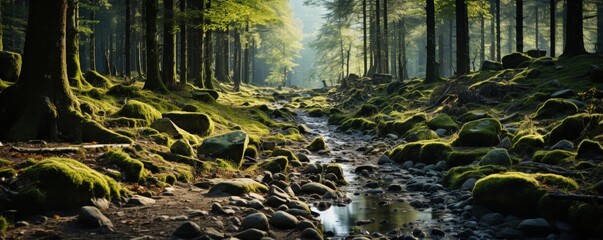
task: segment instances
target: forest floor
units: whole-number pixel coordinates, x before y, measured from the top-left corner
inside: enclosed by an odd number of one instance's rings
[[[258,239],[269,236],[274,239],[373,238],[408,239],[416,238],[513,239],[536,237],[563,238],[600,236],[603,232],[601,199],[596,197],[603,192],[603,122],[601,70],[602,55],[588,55],[568,59],[530,58],[512,69],[481,71],[427,85],[418,79],[383,84],[372,78],[354,82],[349,89],[276,89],[245,86],[239,94],[228,91],[229,84],[219,84],[216,92],[207,92],[190,86],[162,95],[140,90],[140,83],[127,87],[114,80],[96,87],[73,89],[88,117],[133,140],[132,144],[87,146],[38,141],[23,143],[3,142],[0,148],[0,215],[11,222],[3,236],[7,239],[129,239],[182,238],[219,239],[223,238]],[[212,121],[201,131],[183,123],[179,128],[163,128],[155,124],[169,113],[178,114],[182,111],[204,115]],[[221,142],[227,153],[206,153],[203,144],[224,134],[239,134],[244,130],[248,145],[235,145],[236,140]],[[77,167],[75,173],[59,163],[64,158],[74,159],[88,167]],[[236,163],[220,160],[235,152],[246,157],[240,170]],[[82,214],[81,205],[95,205],[103,214]],[[195,121],[207,121],[195,114]],[[185,149],[173,147],[182,143]]]

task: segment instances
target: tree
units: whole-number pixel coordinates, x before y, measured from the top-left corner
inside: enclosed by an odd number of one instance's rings
[[[182,15],[182,20],[181,18],[179,29],[180,27],[180,76],[179,74],[181,84],[184,85],[188,82],[188,53],[187,55],[188,49],[188,44],[187,40],[188,36],[186,18],[187,0],[180,0],[179,5],[180,11]]]
[[[147,68],[147,78],[145,83],[144,88],[145,89],[157,92],[167,92],[167,89],[162,81],[159,69],[159,58],[157,38],[156,36],[157,32],[158,0],[145,0],[146,6],[146,44],[147,48],[146,51],[147,60],[146,64]]]
[[[131,0],[126,0],[125,3],[126,4],[125,11],[125,25],[124,23],[125,29],[125,46],[124,50],[125,54],[125,77],[130,78],[131,76]]]
[[[2,5],[0,1],[0,51],[3,51],[3,39],[2,28],[3,24],[2,19]]]
[[[515,19],[516,29],[516,51],[519,52],[523,52],[523,0],[517,0],[515,1],[516,7],[516,15]]]
[[[79,42],[79,29],[78,31],[79,13],[78,0],[68,0],[67,16],[66,25],[66,48],[67,72],[70,85],[77,88],[81,88],[89,84],[85,80],[81,69],[80,63]]]
[[[469,73],[470,69],[469,46],[469,37],[468,18],[468,14],[467,5],[464,0],[456,0],[456,17],[457,27],[456,31],[457,39],[457,73],[461,75]]]
[[[367,25],[367,0],[363,0],[362,2],[363,20],[363,59],[364,61],[363,76],[366,76],[368,72],[368,46]]]
[[[572,0],[567,2],[566,33],[565,40],[566,38],[564,51],[561,57],[569,57],[579,55],[587,53],[584,46],[583,27],[583,5],[582,0]]]
[[[556,54],[556,0],[550,0],[550,51],[550,56],[555,58]]]
[[[14,84],[0,93],[0,123],[0,137],[15,141],[24,141],[34,139],[68,140],[77,142],[82,141],[96,141],[110,143],[130,143],[131,140],[108,130],[97,123],[86,119],[80,112],[78,101],[72,94],[68,84],[66,50],[67,0],[30,0],[29,13],[24,49],[22,71],[18,81]]]
[[[168,86],[174,86],[176,83],[176,78],[177,74],[176,69],[176,25],[174,15],[174,11],[175,5],[174,0],[163,0],[164,4],[164,11],[163,46],[162,79],[164,84]]]
[[[597,40],[596,51],[599,52],[603,52],[603,3],[598,3],[596,8],[597,12]],[[551,0],[553,1],[555,0]]]
[[[435,7],[434,0],[427,0],[426,2],[427,20],[426,18],[427,30],[427,54],[426,73],[426,77],[425,82],[430,83],[436,81],[438,77],[437,75],[438,71],[437,67],[436,58],[435,21]]]

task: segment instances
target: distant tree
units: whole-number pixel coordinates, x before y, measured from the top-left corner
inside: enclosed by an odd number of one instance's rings
[[[125,0],[125,25],[124,23],[125,29],[125,41],[124,45],[125,45],[124,51],[125,55],[125,77],[130,78],[131,76],[131,27],[132,23],[131,18],[131,0]]]
[[[550,30],[550,56],[555,58],[556,54],[556,0],[549,0],[550,2],[550,14],[549,12],[550,20],[549,26]]]
[[[429,83],[437,81],[439,71],[437,68],[436,58],[435,21],[435,7],[434,0],[426,0],[426,12],[427,18],[426,16],[427,32],[427,54],[426,73],[426,77],[425,82]]]
[[[599,52],[603,52],[603,2],[599,1],[596,8],[597,14],[597,40],[596,51]]]
[[[159,69],[159,58],[157,38],[157,26],[158,4],[158,0],[145,0],[146,6],[146,52],[147,60],[146,64],[147,68],[147,78],[145,83],[144,88],[145,89],[157,92],[167,92],[167,89],[162,81]]]
[[[168,86],[174,86],[176,83],[177,72],[176,71],[176,25],[174,11],[175,5],[174,0],[163,0],[164,4],[164,15],[163,22],[164,20],[163,35],[163,46],[162,77],[163,83]]]
[[[467,5],[464,0],[456,0],[456,20],[457,28],[456,32],[457,40],[457,73],[462,75],[469,73],[470,69],[469,44],[469,37],[468,12]]]
[[[567,8],[565,46],[564,51],[561,57],[569,57],[579,55],[587,53],[584,46],[583,27],[583,5],[582,0],[568,0],[566,4]]]
[[[181,14],[182,14],[179,27],[180,29],[180,73],[179,75],[180,79],[180,83],[183,85],[188,82],[188,44],[187,40],[188,36],[187,21],[186,22],[187,0],[180,0],[179,5],[179,9]]]
[[[523,0],[516,0],[515,2],[516,8],[515,27],[516,25],[516,51],[519,52],[523,52]]]

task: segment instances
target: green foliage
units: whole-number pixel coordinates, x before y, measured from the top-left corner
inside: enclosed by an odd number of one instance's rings
[[[9,225],[9,224],[5,217],[0,215],[0,234],[4,235],[4,234],[6,231]]]
[[[578,107],[572,102],[564,99],[554,98],[548,100],[537,110],[536,117],[538,119],[554,118],[557,117],[572,115],[578,112]]]

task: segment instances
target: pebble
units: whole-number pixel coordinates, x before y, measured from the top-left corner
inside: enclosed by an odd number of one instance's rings
[[[377,164],[379,165],[392,164],[393,162],[388,156],[384,155],[382,155],[378,160]]]
[[[548,221],[546,219],[542,218],[538,218],[534,219],[526,219],[520,222],[516,229],[518,229],[524,232],[529,235],[545,236],[551,232],[551,228]]]
[[[264,231],[252,228],[251,229],[247,229],[236,234],[233,236],[235,237],[242,240],[258,240],[263,238],[264,237],[268,236],[268,233]]]
[[[146,206],[154,204],[157,201],[153,199],[148,197],[140,196],[134,196],[128,200],[128,204],[138,206]]]
[[[302,231],[301,236],[303,239],[314,240],[322,240],[323,238],[321,234],[317,232],[314,228],[306,228],[306,229]]]
[[[469,178],[461,185],[460,189],[470,191],[473,189],[477,181],[477,179],[475,178]]]
[[[387,191],[398,192],[398,191],[402,191],[403,189],[403,187],[399,184],[392,184],[388,186]]]
[[[498,213],[489,213],[485,215],[480,219],[480,222],[488,224],[493,226],[501,224],[505,219],[505,218],[502,214]]]
[[[272,214],[272,216],[269,221],[270,225],[274,226],[281,229],[292,229],[296,228],[297,225],[299,221],[298,221],[296,217],[284,211],[276,211],[276,212]]]
[[[85,206],[81,208],[80,209],[78,217],[78,221],[82,224],[88,227],[105,227],[112,228],[113,224],[110,219],[103,215],[101,211],[97,208],[92,206]]]

